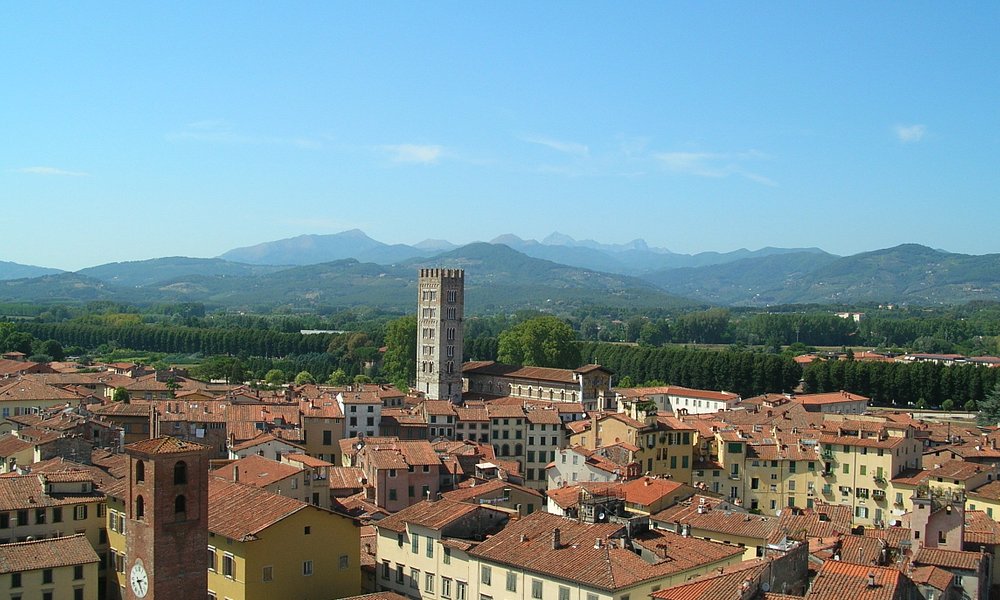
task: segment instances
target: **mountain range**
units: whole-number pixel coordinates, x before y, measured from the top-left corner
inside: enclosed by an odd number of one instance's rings
[[[356,230],[328,235],[307,235],[230,250],[217,258],[174,257],[99,265],[72,273],[0,261],[0,301],[45,302],[109,299],[137,303],[195,301],[227,308],[309,310],[365,305],[392,310],[410,310],[415,295],[417,269],[422,266],[465,267],[470,311],[503,311],[527,308],[560,310],[588,305],[677,308],[708,305],[764,306],[795,303],[850,304],[877,302],[922,304],[951,304],[977,300],[1000,300],[1000,255],[963,255],[911,244],[838,258],[817,248],[767,248],[720,253],[680,254],[647,245],[643,240],[611,245],[555,233],[539,241],[522,239],[511,234],[486,242],[458,246],[444,240],[427,240],[416,245],[384,244]]]

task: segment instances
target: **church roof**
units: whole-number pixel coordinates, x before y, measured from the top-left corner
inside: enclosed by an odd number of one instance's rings
[[[167,436],[162,436],[129,444],[125,447],[127,451],[136,452],[147,454],[168,454],[189,453],[209,449],[204,445]]]

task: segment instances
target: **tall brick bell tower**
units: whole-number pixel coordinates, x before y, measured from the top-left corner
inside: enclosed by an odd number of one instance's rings
[[[125,448],[128,457],[129,469],[126,493],[126,585],[124,599],[129,600],[204,600],[207,596],[207,573],[205,559],[208,537],[208,489],[209,447],[169,437],[160,437],[129,444]]]
[[[461,402],[463,387],[462,379],[464,303],[464,269],[421,268],[418,277],[417,388],[430,400],[449,400],[454,403]]]

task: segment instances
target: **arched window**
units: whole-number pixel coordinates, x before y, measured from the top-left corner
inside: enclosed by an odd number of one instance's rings
[[[175,499],[175,505],[174,510],[175,514],[186,513],[186,497],[183,495],[178,495]]]
[[[144,518],[144,498],[140,495],[136,497],[135,506],[135,510],[136,518],[140,519]]]
[[[523,453],[523,448],[522,444],[516,444],[515,447],[515,455],[520,457]]]
[[[501,455],[504,456],[509,456],[510,454],[510,449],[508,444],[503,444],[501,448]]]
[[[135,482],[143,482],[145,479],[145,466],[143,460],[138,460],[135,465]]]
[[[178,461],[174,467],[174,483],[175,485],[187,483],[187,472],[186,463],[183,461]]]

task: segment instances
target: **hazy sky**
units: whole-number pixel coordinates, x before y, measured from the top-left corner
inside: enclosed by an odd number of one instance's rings
[[[214,257],[232,248],[308,233],[333,233],[357,227],[385,243],[415,243],[433,237],[461,243],[509,233],[539,239],[554,231],[611,243],[640,238],[678,252],[783,246],[818,246],[841,255],[913,242],[970,254],[1000,251],[1000,3],[632,2],[438,2],[5,3],[0,9],[0,259],[72,270],[112,261],[175,255]]]

